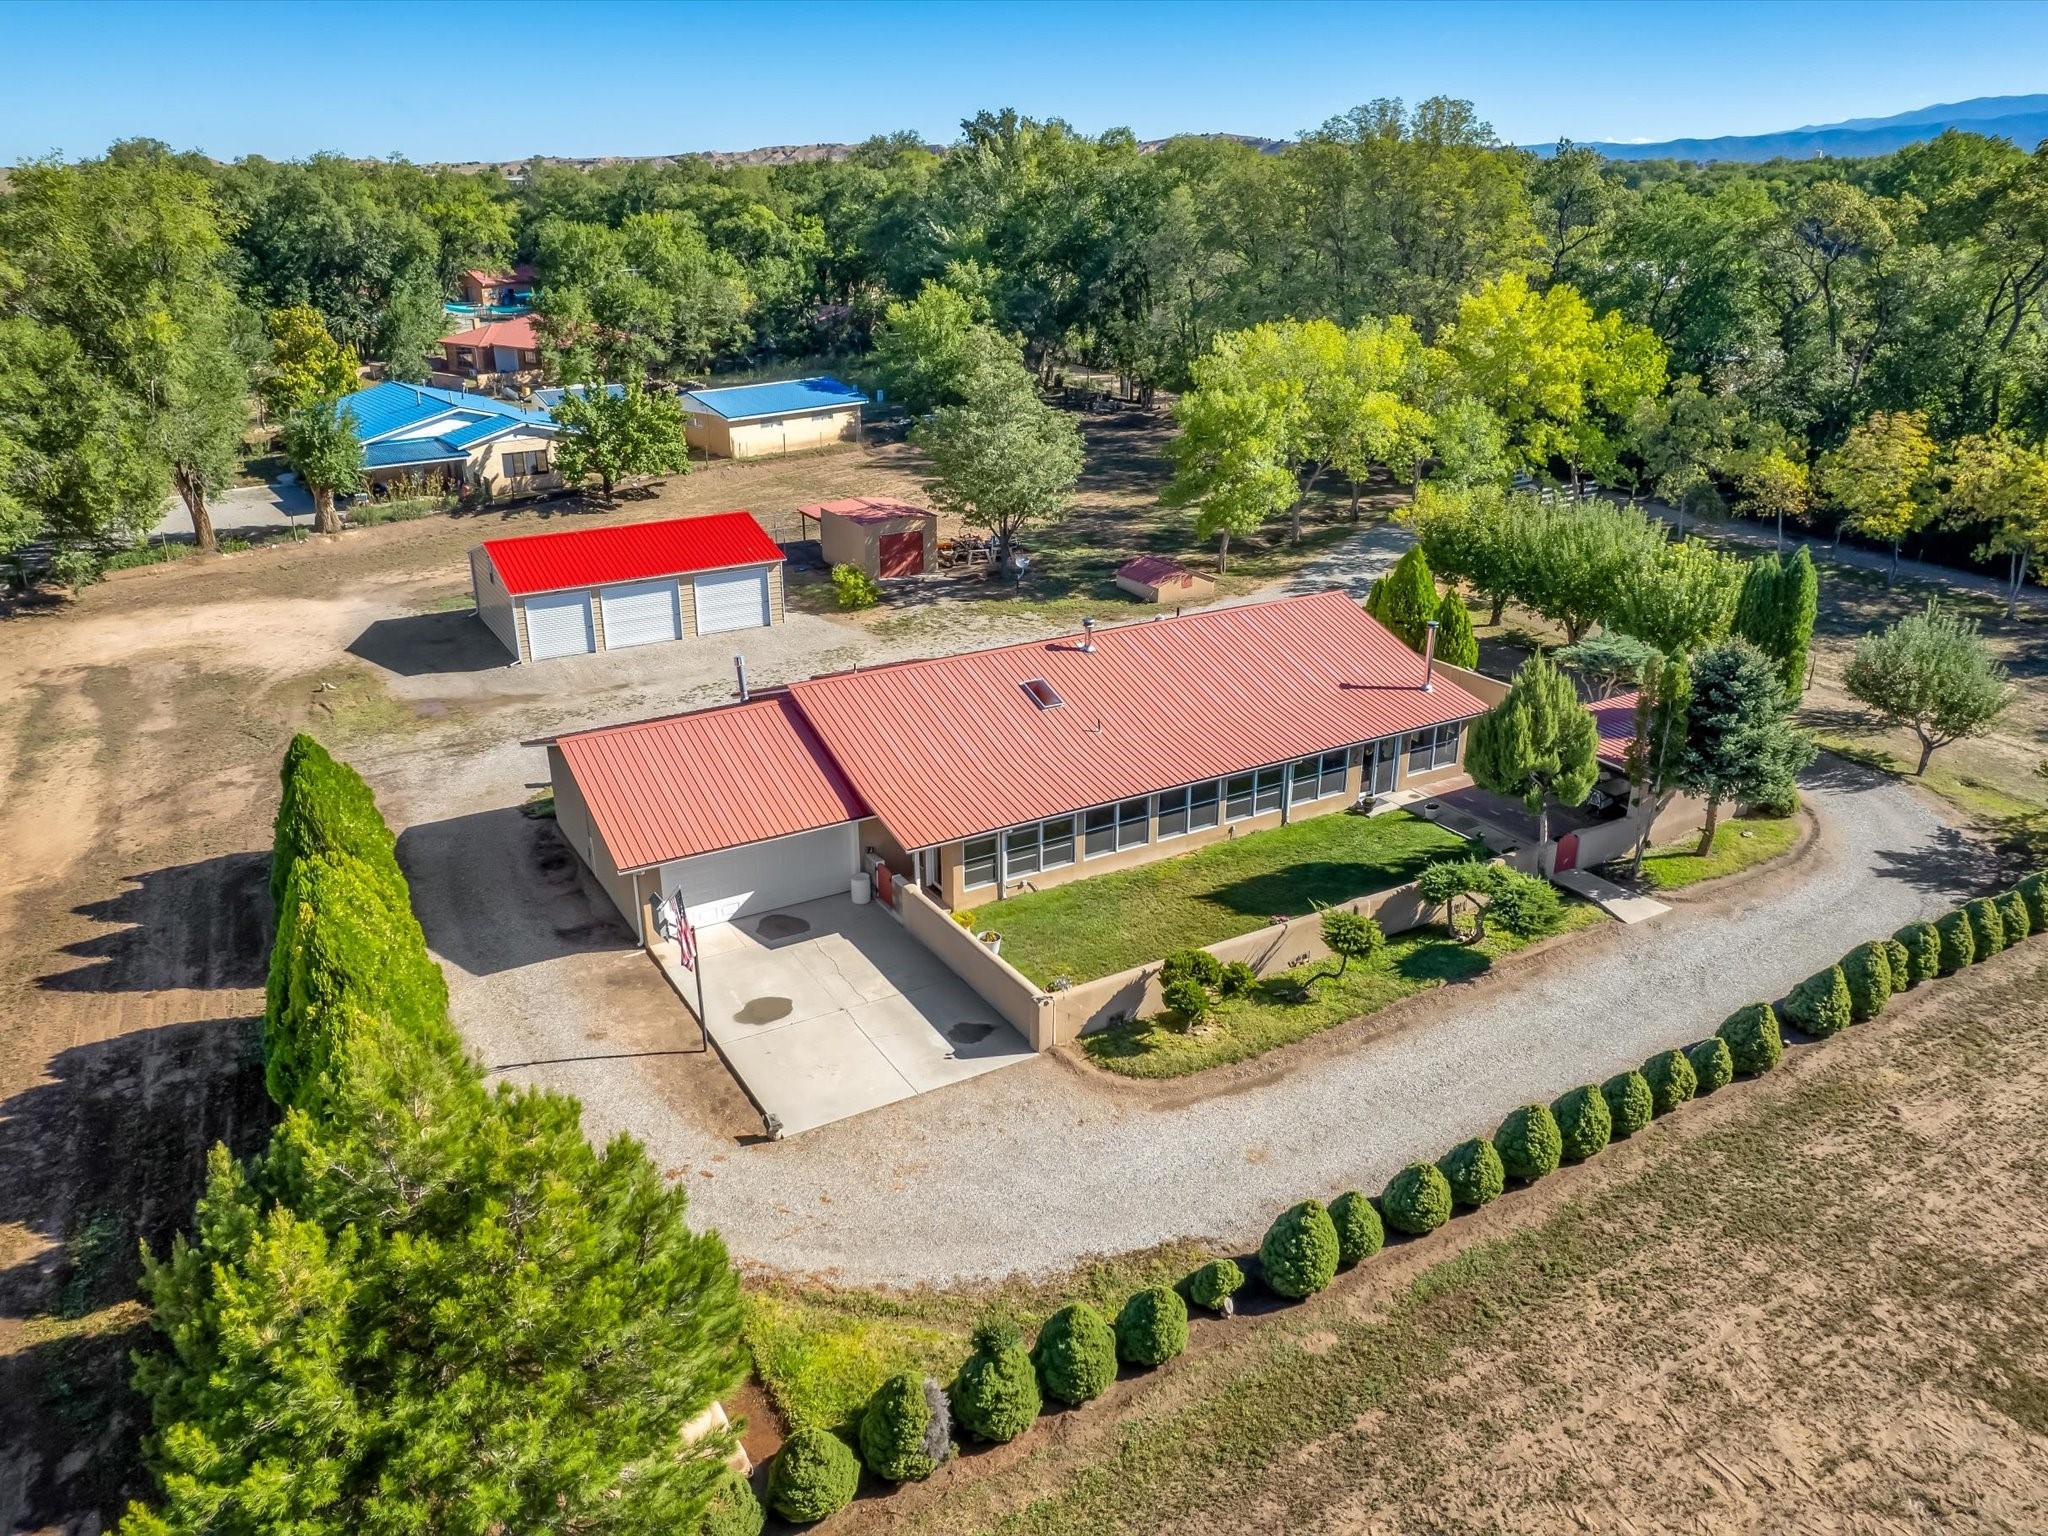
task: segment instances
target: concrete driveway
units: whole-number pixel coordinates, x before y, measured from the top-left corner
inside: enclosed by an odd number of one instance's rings
[[[705,1006],[714,1043],[765,1114],[776,1118],[784,1136],[802,1132],[1033,1058],[1026,1041],[875,903],[856,905],[847,896],[833,896],[705,930],[700,943]],[[670,965],[670,977],[695,1009],[696,978]]]
[[[302,485],[296,483],[230,487],[212,500],[210,514],[217,535],[224,536],[294,526],[310,529],[314,510],[311,497]],[[189,511],[180,497],[169,498],[154,534],[159,536],[191,538],[193,531]]]

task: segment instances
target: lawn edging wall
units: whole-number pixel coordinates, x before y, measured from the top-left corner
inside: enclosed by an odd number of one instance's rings
[[[1034,1050],[1045,1051],[1057,1043],[1052,998],[984,944],[908,880],[895,884],[896,908],[910,934],[1026,1038]]]

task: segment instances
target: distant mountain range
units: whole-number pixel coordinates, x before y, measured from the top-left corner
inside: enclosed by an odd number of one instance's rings
[[[1583,145],[1609,158],[1622,160],[1759,161],[1824,157],[1841,158],[1881,155],[1933,138],[1950,127],[2009,140],[2030,153],[2048,134],[2048,94],[1977,98],[1957,103],[1935,105],[1887,117],[1855,119],[1765,134],[1643,143],[1596,142]],[[1542,155],[1554,151],[1555,145],[1525,146]]]

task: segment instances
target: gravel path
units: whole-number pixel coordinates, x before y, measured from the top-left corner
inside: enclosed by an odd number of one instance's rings
[[[1062,1268],[1084,1257],[1191,1235],[1249,1247],[1273,1212],[1297,1198],[1379,1186],[1399,1164],[1491,1128],[1509,1106],[1608,1075],[1660,1049],[1696,1039],[1743,1002],[1782,991],[1859,940],[1943,907],[1976,869],[1960,837],[1907,787],[1854,768],[1827,766],[1807,784],[1822,835],[1798,864],[1640,927],[1612,931],[1483,986],[1462,990],[1390,1036],[1314,1052],[1286,1071],[1204,1101],[1168,1106],[1156,1091],[1103,1080],[1055,1060],[1039,1060],[779,1143],[739,1146],[701,1130],[667,1104],[654,1071],[615,1058],[529,1067],[516,1075],[579,1093],[593,1135],[631,1129],[664,1168],[686,1169],[696,1216],[720,1229],[742,1262],[866,1283],[948,1282]],[[582,1011],[566,999],[538,1007],[500,987],[457,989],[464,1030],[498,1061],[542,1062],[575,1055]]]

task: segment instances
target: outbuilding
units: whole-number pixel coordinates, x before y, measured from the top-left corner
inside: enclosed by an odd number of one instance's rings
[[[816,522],[823,559],[831,566],[852,565],[874,579],[928,574],[937,567],[937,514],[893,499],[864,497],[838,500],[801,508],[799,517]]]
[[[1139,556],[1116,570],[1114,579],[1117,586],[1144,601],[1157,604],[1198,605],[1212,601],[1217,594],[1213,578],[1190,570],[1176,562],[1159,556]]]
[[[686,415],[686,438],[689,445],[711,456],[744,459],[825,446],[838,441],[858,441],[864,395],[853,387],[825,375],[798,380],[684,392],[679,398]]]
[[[533,661],[763,627],[783,621],[783,552],[748,511],[490,540],[470,551],[477,614],[519,661]]]

